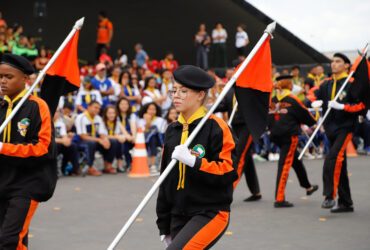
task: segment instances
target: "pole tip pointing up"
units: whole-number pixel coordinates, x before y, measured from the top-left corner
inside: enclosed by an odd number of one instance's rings
[[[84,19],[86,18],[83,17],[81,18],[80,19],[76,21],[74,28],[79,29],[81,29],[84,23]]]
[[[276,25],[276,21],[275,21],[271,23],[266,27],[266,28],[265,32],[269,33],[271,36],[274,31],[275,31]]]

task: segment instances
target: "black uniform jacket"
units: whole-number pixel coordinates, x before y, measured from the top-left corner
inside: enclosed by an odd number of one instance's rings
[[[353,83],[348,83],[343,91],[340,95],[337,101],[340,103],[345,104],[344,110],[338,110],[332,109],[329,114],[324,123],[324,126],[326,134],[331,137],[336,135],[340,132],[350,132],[354,130],[354,128],[357,116],[365,109],[364,103],[360,102],[353,97],[351,93],[351,84]],[[333,79],[329,77],[314,93],[316,99],[323,101],[323,113],[325,113],[328,107],[328,103],[331,99],[331,96],[333,84]],[[341,87],[345,80],[344,78],[337,81],[336,94]]]
[[[56,155],[53,126],[48,106],[42,99],[34,96],[30,96],[21,107],[11,121],[11,131],[10,142],[4,142],[3,146],[0,152],[0,199],[7,199],[13,197],[24,197],[39,201],[46,201],[51,197],[54,191],[57,179],[56,162]],[[7,102],[3,100],[0,103],[0,123],[4,122],[8,106]],[[3,133],[0,133],[0,140],[3,141]],[[17,100],[13,106],[17,104]]]
[[[160,187],[157,202],[157,224],[161,234],[169,234],[170,228],[171,214],[190,216],[207,211],[229,211],[233,195],[233,183],[237,178],[237,167],[235,147],[235,138],[225,121],[213,115],[212,114],[191,144],[190,148],[197,157],[196,162],[194,167],[186,166],[184,188],[178,189],[179,177],[179,164],[177,164]],[[171,123],[166,132],[161,167],[161,173],[170,162],[172,153],[175,147],[180,144],[183,125],[178,122]],[[198,119],[189,125],[189,135],[190,135],[201,119]]]
[[[279,138],[284,137],[290,139],[291,136],[298,135],[300,134],[300,125],[303,124],[310,126],[314,125],[316,122],[314,118],[309,111],[304,105],[297,97],[291,94],[286,96],[279,101],[276,96],[272,98],[270,110],[269,121],[269,126],[271,133],[271,139],[276,142]]]

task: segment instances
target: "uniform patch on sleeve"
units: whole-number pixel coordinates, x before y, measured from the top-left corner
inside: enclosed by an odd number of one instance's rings
[[[27,133],[28,128],[30,124],[30,121],[32,121],[28,118],[24,118],[17,123],[18,131],[19,132],[21,136],[25,137]]]
[[[204,147],[200,144],[198,144],[194,146],[191,150],[191,154],[199,158],[203,158],[206,152]]]

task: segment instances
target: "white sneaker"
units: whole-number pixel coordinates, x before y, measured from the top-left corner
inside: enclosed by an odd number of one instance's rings
[[[160,172],[158,170],[156,165],[152,165],[149,170],[150,170],[150,176],[156,176],[160,175]]]
[[[271,161],[275,161],[275,157],[273,153],[269,153],[268,156],[268,160]]]
[[[280,156],[279,153],[275,153],[274,155],[274,159],[275,161],[279,161]]]

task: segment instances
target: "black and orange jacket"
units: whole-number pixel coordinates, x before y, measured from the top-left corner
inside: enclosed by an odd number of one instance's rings
[[[279,138],[284,137],[289,138],[292,136],[300,134],[300,128],[301,124],[305,124],[312,127],[316,122],[315,118],[312,116],[310,112],[298,98],[291,93],[279,100],[277,96],[273,97],[270,106],[269,124],[269,128],[271,132],[271,138],[274,142]]]
[[[191,216],[206,211],[230,211],[230,205],[232,201],[233,193],[233,183],[237,178],[237,167],[235,145],[235,138],[228,126],[221,118],[211,115],[189,147],[193,154],[197,156],[195,166],[193,167],[185,166],[185,172],[180,173],[181,167],[178,162],[160,187],[157,200],[157,225],[161,234],[169,234],[170,230],[171,214]],[[171,123],[166,131],[161,166],[161,173],[165,170],[166,166],[170,163],[172,153],[175,147],[180,144],[183,126],[180,122]],[[189,134],[192,132],[201,119],[201,117],[188,125]]]
[[[56,155],[53,126],[48,106],[42,99],[34,96],[30,96],[21,107],[11,121],[9,126],[0,135],[0,141],[4,143],[0,153],[0,199],[6,199],[17,196],[30,198],[37,201],[47,201],[52,195],[55,188],[57,178]],[[4,122],[8,110],[9,102],[5,100],[0,100],[0,123]],[[12,104],[13,108],[19,101],[19,99]]]
[[[335,136],[339,132],[350,132],[354,130],[355,125],[357,116],[363,112],[365,108],[364,104],[352,96],[351,91],[352,84],[348,83],[339,97],[337,102],[344,104],[344,110],[338,110],[332,109],[329,114],[324,123],[325,132],[326,132],[328,136]],[[313,96],[311,96],[310,101],[319,100],[323,100],[322,112],[325,113],[328,107],[328,102],[333,99],[344,82],[346,78],[346,74],[344,74],[343,77],[337,80],[336,83],[335,91],[333,91],[334,80],[333,78],[329,78],[315,91]]]

